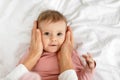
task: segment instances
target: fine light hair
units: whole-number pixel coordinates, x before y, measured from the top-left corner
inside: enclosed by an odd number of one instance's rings
[[[64,15],[57,11],[53,10],[45,10],[47,11],[43,11],[38,17],[38,23],[40,23],[44,21],[47,22],[53,22],[64,21],[66,24],[67,26],[67,21]]]

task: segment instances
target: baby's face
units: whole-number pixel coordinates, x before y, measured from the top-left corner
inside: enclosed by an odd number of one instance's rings
[[[66,31],[66,27],[67,29],[66,24],[64,21],[59,21],[57,22],[42,22],[38,24],[39,27],[41,31],[42,40],[43,44],[43,48],[45,51],[53,53],[58,51],[63,43],[65,39]]]

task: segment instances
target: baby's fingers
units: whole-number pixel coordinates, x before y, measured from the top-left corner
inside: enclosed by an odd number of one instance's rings
[[[96,64],[95,63],[95,62],[90,54],[86,54],[88,55],[82,55],[85,59],[87,63],[90,68],[93,68],[94,65],[94,68]]]
[[[85,54],[87,55],[82,55],[86,60],[88,62],[93,62],[95,60],[92,59],[92,55],[89,53]]]

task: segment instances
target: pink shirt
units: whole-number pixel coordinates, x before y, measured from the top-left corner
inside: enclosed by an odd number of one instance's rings
[[[59,66],[57,58],[57,54],[56,53],[52,53],[44,52],[42,56],[41,57],[38,62],[32,70],[34,72],[36,72],[41,76],[42,80],[58,80],[58,77],[60,73]],[[77,53],[76,51],[73,51],[72,57],[72,61],[74,66],[74,68],[76,71],[78,78],[78,80],[91,80],[92,78],[92,72],[89,71],[83,68],[85,67],[83,66],[78,54]]]

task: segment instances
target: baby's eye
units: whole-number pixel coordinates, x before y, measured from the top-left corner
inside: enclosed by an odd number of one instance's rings
[[[57,36],[61,36],[63,34],[61,33],[57,33]]]
[[[49,35],[50,33],[49,32],[45,32],[44,35]]]

